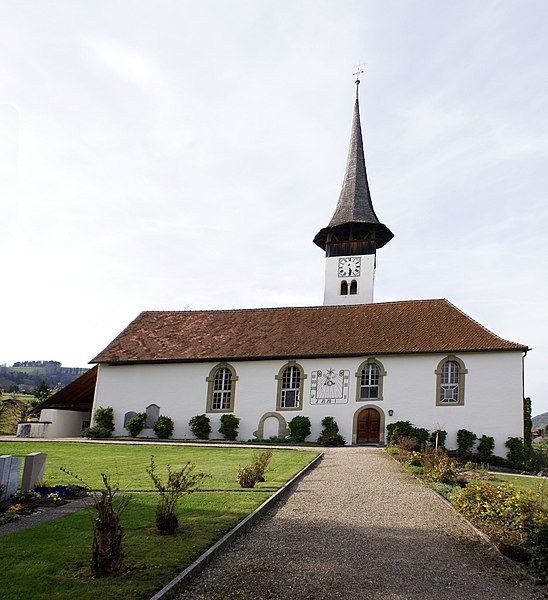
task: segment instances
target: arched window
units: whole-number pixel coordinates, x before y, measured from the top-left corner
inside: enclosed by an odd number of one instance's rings
[[[343,295],[348,295],[348,282],[345,280],[344,279],[341,283],[340,290],[340,294]]]
[[[352,280],[349,290],[350,295],[356,295],[358,292],[357,280]]]
[[[208,383],[207,412],[233,412],[234,406],[235,384],[238,378],[233,367],[225,363],[223,363],[213,368],[209,375],[206,379]]]
[[[386,374],[383,365],[377,360],[373,358],[369,358],[360,365],[356,373],[357,383],[357,390],[356,397],[357,401],[379,401],[383,399],[383,379]]]
[[[289,361],[279,372],[276,378],[278,382],[277,399],[277,410],[302,410],[304,380],[306,377],[302,368],[299,364],[294,361]]]
[[[439,363],[435,372],[437,376],[437,384],[436,388],[437,392],[436,404],[439,406],[456,405],[464,405],[464,377],[467,372],[462,361],[454,356],[448,356]]]

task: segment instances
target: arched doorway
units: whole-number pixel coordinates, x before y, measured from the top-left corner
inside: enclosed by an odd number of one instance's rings
[[[384,438],[384,415],[381,409],[373,406],[363,408],[356,412],[354,417],[353,438],[353,442],[357,444],[378,444],[383,442]]]

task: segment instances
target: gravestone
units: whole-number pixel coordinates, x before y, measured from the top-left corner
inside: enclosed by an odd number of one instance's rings
[[[10,455],[2,455],[0,458],[0,485],[4,491],[1,496],[0,501],[8,498],[12,495],[17,492],[19,484],[20,464],[20,460],[18,457],[14,457]]]
[[[126,427],[128,421],[137,415],[137,413],[133,411],[128,411],[130,412],[126,412],[124,416],[124,427]]]
[[[21,488],[23,492],[34,489],[35,485],[43,482],[45,466],[47,455],[46,453],[30,453],[25,458],[22,482],[22,486]]]
[[[146,414],[145,429],[153,429],[154,425],[158,419],[160,412],[160,408],[157,404],[152,404],[145,408]]]

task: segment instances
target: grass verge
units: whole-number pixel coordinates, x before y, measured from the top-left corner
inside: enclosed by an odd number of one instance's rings
[[[174,468],[188,461],[195,462],[197,469],[211,474],[212,478],[205,481],[203,487],[212,490],[241,490],[235,481],[238,467],[251,461],[252,456],[261,450],[250,448],[221,448],[178,445],[154,445],[102,444],[67,442],[36,442],[0,442],[0,454],[24,455],[33,452],[45,452],[48,456],[46,462],[45,482],[52,485],[74,483],[74,479],[59,470],[62,466],[76,473],[92,488],[100,486],[100,473],[104,472],[110,474],[122,490],[142,491],[152,489],[151,482],[145,470],[153,454],[158,467],[158,471],[161,476],[165,475],[165,465],[170,464]],[[275,448],[265,482],[257,485],[255,490],[270,492],[275,491],[311,461],[318,453],[314,451],[301,451]]]
[[[87,599],[125,597],[135,599],[148,598],[265,500],[270,493],[243,492],[238,494],[227,492],[202,493],[198,492],[183,499],[179,512],[181,528],[175,536],[159,536],[154,527],[154,515],[158,495],[145,493],[131,495],[130,503],[122,518],[125,534],[126,570],[116,577],[95,580],[90,577],[89,562],[91,549],[93,508],[87,508],[62,518],[35,526],[26,530],[0,538],[2,559],[0,574],[0,587],[2,600],[17,600],[24,598],[35,600],[66,600],[74,598]]]

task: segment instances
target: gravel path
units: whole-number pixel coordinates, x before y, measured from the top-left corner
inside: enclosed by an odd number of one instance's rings
[[[330,449],[321,463],[301,481],[285,502],[272,510],[245,534],[225,550],[181,595],[181,599],[224,600],[251,598],[266,600],[281,598],[320,600],[337,599],[452,599],[513,599],[544,598],[542,592],[527,580],[520,581],[519,572],[485,544],[463,521],[430,490],[419,484],[384,452],[365,448]]]

